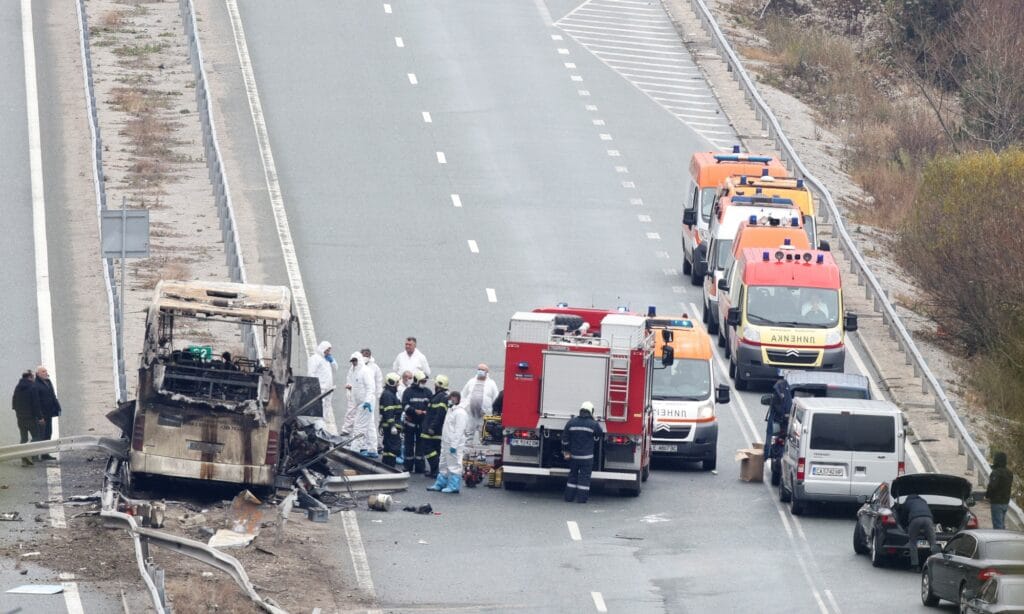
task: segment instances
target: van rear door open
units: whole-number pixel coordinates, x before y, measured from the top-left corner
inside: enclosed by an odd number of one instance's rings
[[[899,461],[896,417],[892,415],[857,414],[844,411],[835,413],[827,412],[815,412],[811,417],[807,475],[815,480],[815,491],[823,494],[848,495],[870,494],[879,483],[895,478],[893,471]]]

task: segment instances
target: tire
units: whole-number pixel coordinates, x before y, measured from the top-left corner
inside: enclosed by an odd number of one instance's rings
[[[883,554],[879,551],[878,540],[873,532],[870,537],[869,545],[871,562],[873,567],[880,568],[884,566],[886,562]]]
[[[788,503],[791,501],[792,495],[783,482],[780,476],[779,495],[779,501],[783,503]]]
[[[649,461],[648,465],[643,468],[641,474],[641,482],[645,482],[649,479],[651,470]]]
[[[692,267],[691,263],[686,257],[684,252],[684,255],[682,269],[682,275],[691,275]]]
[[[921,578],[921,590],[920,592],[923,605],[930,607],[936,607],[939,602],[939,598],[932,590],[932,581],[930,575],[930,571],[927,567],[922,573]]]
[[[719,330],[719,326],[717,322],[712,319],[709,309],[707,304],[705,302],[703,311],[704,317],[704,321],[707,326],[708,334],[712,335],[717,334]]]
[[[732,353],[731,346],[728,334],[725,335],[724,355],[726,359],[730,359],[732,357]]]
[[[716,470],[717,466],[717,452],[715,454],[702,460],[702,469],[705,471],[711,471]]]
[[[520,491],[525,490],[525,483],[517,481],[504,480],[503,483],[504,489],[510,491]]]
[[[806,510],[806,503],[798,498],[795,491],[790,493],[790,511],[793,516],[802,516]]]
[[[866,543],[865,533],[864,532],[863,527],[858,519],[856,523],[853,535],[853,548],[856,554],[861,555],[869,554],[869,549]]]
[[[728,374],[729,372],[729,377],[735,379],[737,371],[736,366],[734,362],[730,360],[729,365]]]
[[[717,333],[717,341],[718,347],[723,348],[727,347],[725,334],[723,329],[720,326]]]
[[[781,462],[777,459],[772,459],[770,463],[771,473],[770,482],[772,486],[780,486],[781,482]]]
[[[968,600],[966,594],[966,582],[963,583],[962,582],[958,591],[958,610],[960,614],[968,614],[969,609],[968,604]]]
[[[690,279],[692,286],[702,286],[703,284],[704,275],[699,274],[696,266],[692,266],[691,269]]]
[[[703,302],[702,321],[705,325],[709,325],[710,320],[709,315],[708,306],[706,302]],[[709,328],[708,330],[709,334],[714,334]]]
[[[556,326],[565,326],[567,330],[572,331],[579,329],[584,324],[584,320],[582,317],[573,315],[556,315],[554,322]]]

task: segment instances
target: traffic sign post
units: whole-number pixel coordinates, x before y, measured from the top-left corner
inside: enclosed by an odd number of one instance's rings
[[[120,390],[126,391],[124,333],[124,310],[126,287],[126,259],[131,258],[143,258],[149,256],[149,211],[145,209],[127,209],[123,198],[121,210],[101,210],[101,252],[104,259],[119,259],[121,268],[119,299],[119,305],[116,321],[118,352],[118,369],[120,381]],[[125,402],[127,398],[120,398],[119,402]]]

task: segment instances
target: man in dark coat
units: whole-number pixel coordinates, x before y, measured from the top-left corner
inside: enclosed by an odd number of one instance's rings
[[[34,376],[32,370],[26,370],[22,375],[16,386],[12,398],[12,408],[15,412],[20,433],[20,443],[24,444],[41,438],[40,434],[44,419],[38,390],[34,382]],[[30,466],[34,464],[30,458],[22,457],[22,466]]]
[[[591,416],[595,406],[587,400],[582,404],[578,415],[567,422],[561,436],[563,455],[569,462],[569,471],[564,498],[566,502],[586,503],[589,497],[591,478],[594,461],[595,441],[603,437],[604,432],[599,423]]]
[[[1009,505],[1013,480],[1013,475],[1007,466],[1007,455],[1003,452],[996,452],[993,457],[992,469],[985,495],[990,502],[993,529],[1005,529],[1005,518]]]
[[[918,547],[918,540],[923,538],[928,541],[931,553],[936,553],[940,551],[936,541],[935,532],[935,524],[932,512],[927,502],[920,495],[912,494],[905,498],[902,506],[907,518],[907,526],[908,544],[911,566],[915,569],[920,569]]]
[[[39,437],[42,441],[52,439],[53,431],[53,419],[61,415],[62,409],[55,392],[54,386],[49,376],[47,368],[43,365],[36,368],[35,379],[35,385],[39,392],[39,398],[44,420]],[[56,460],[49,454],[40,456],[38,460]]]

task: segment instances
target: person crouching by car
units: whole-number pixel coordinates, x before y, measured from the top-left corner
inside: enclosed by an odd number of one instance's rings
[[[928,540],[932,554],[940,551],[935,536],[935,525],[932,512],[926,501],[918,495],[912,494],[907,497],[902,506],[906,514],[908,523],[907,528],[909,554],[912,568],[920,569],[917,542],[922,537]]]

